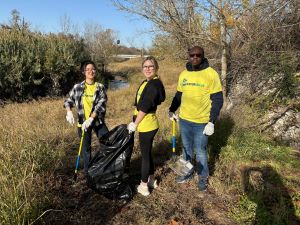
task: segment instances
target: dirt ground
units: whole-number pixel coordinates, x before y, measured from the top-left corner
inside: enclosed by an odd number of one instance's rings
[[[134,195],[131,201],[127,202],[121,200],[117,201],[110,200],[88,188],[82,170],[80,171],[76,183],[73,179],[76,154],[76,149],[66,153],[67,157],[63,163],[63,167],[52,176],[48,178],[48,189],[53,197],[48,210],[43,217],[41,224],[57,225],[60,224],[77,225],[120,224],[160,224],[167,225],[190,224],[222,225],[229,224],[235,224],[228,216],[229,205],[233,203],[233,197],[224,196],[220,196],[215,193],[214,188],[209,185],[208,191],[203,194],[198,191],[196,184],[198,179],[196,175],[189,182],[182,184],[177,184],[175,181],[176,174],[168,167],[170,156],[160,150],[170,143],[164,143],[153,148],[156,170],[155,175],[159,182],[159,187],[151,192],[150,196],[145,197],[135,192],[135,187],[139,184],[140,174],[140,157],[139,150],[135,147],[132,155],[130,169],[129,173],[130,177],[130,182],[134,191]]]

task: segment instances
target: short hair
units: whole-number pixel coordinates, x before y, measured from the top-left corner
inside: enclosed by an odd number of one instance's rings
[[[197,45],[194,46],[188,49],[188,53],[189,53],[194,50],[196,50],[196,49],[200,51],[201,54],[204,58],[204,49],[201,47]]]
[[[159,68],[158,63],[154,56],[148,56],[146,57],[145,57],[142,63],[142,68],[144,64],[144,63],[149,60],[153,62],[155,67],[156,72]]]
[[[87,65],[92,64],[95,68],[96,70],[96,66],[95,63],[91,60],[84,60],[86,61],[82,61],[80,67],[81,72],[84,73],[85,70]]]

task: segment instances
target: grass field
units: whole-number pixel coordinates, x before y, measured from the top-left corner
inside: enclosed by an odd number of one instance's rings
[[[188,184],[178,185],[174,182],[175,176],[168,167],[171,148],[171,123],[167,116],[169,106],[176,89],[178,76],[184,65],[161,61],[159,73],[166,89],[167,99],[158,109],[157,113],[161,127],[155,139],[154,150],[156,169],[156,175],[160,181],[160,186],[147,198],[137,195],[126,205],[111,201],[93,192],[87,188],[81,176],[75,185],[72,180],[79,140],[75,127],[69,126],[65,119],[65,111],[63,107],[63,99],[48,99],[20,104],[10,104],[0,109],[0,224],[118,224],[258,224],[298,224],[300,216],[300,159],[291,148],[280,145],[267,136],[248,128],[258,117],[249,106],[241,106],[228,113],[222,110],[222,115],[216,125],[216,133],[209,139],[209,162],[211,173],[208,192],[203,196],[199,195],[196,185],[197,179],[196,175]],[[139,71],[141,60],[130,60],[110,66],[112,73],[123,73],[129,76],[130,88],[113,91],[108,91],[108,100],[106,120],[109,130],[117,125],[130,122],[133,109],[134,96],[137,87],[144,78]],[[131,162],[131,181],[137,185],[139,181],[140,154],[136,135],[134,151]],[[93,148],[97,148],[97,142],[94,137]],[[180,152],[180,139],[178,138],[178,149]]]

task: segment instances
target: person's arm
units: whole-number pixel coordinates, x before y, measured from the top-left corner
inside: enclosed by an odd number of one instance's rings
[[[134,122],[137,127],[138,125],[141,121],[142,121],[146,114],[146,113],[140,110],[139,112],[138,110],[138,113]]]
[[[212,102],[211,105],[210,118],[209,122],[214,123],[219,115],[221,109],[223,105],[223,95],[222,91],[215,93],[210,95],[210,98]]]
[[[169,111],[175,113],[175,112],[179,107],[181,103],[182,92],[178,91],[177,91],[172,101],[171,105],[169,109]]]
[[[89,118],[84,121],[82,125],[82,129],[86,131],[87,131],[92,124],[95,118],[97,117],[101,118],[101,116],[105,114],[106,107],[107,97],[105,90],[105,88],[102,84],[98,84],[100,85],[99,93],[97,93],[96,94],[97,96],[95,100],[96,101],[93,107],[94,107],[93,110],[89,116]],[[98,90],[96,91],[98,92]]]
[[[142,99],[141,98],[137,105],[138,111],[138,113],[134,122],[137,125],[142,121],[146,114],[150,112],[151,108],[154,106],[155,98],[157,94],[157,89],[153,86],[151,84],[147,84],[149,85],[145,87]]]
[[[66,120],[73,126],[75,124],[75,120],[72,112],[72,107],[74,106],[75,100],[74,98],[75,94],[75,85],[70,92],[69,94],[69,98],[65,100],[64,104],[64,108],[65,107],[67,112],[66,116]]]
[[[223,105],[223,98],[222,87],[220,79],[220,77],[216,71],[211,68],[211,77],[212,81],[210,87],[209,85],[210,93],[210,98],[212,102],[211,105],[210,115],[209,122],[214,123],[217,119],[219,115],[221,109]]]
[[[146,113],[141,110],[139,110],[137,115],[135,121],[132,122],[128,124],[127,128],[129,131],[129,133],[135,132],[140,122],[143,120],[147,113]]]
[[[145,113],[149,113],[155,106],[155,100],[158,94],[157,86],[156,88],[152,83],[148,83],[144,89],[142,93],[138,103],[137,102],[137,107],[138,111],[141,111]]]
[[[223,94],[221,90],[220,92],[214,93],[210,95],[210,98],[212,102],[211,107],[210,115],[210,119],[209,121],[204,128],[203,133],[204,134],[208,136],[212,135],[214,132],[214,124],[219,114],[223,104]]]
[[[68,106],[66,107],[65,107],[67,112],[70,111],[72,111],[72,109]]]
[[[170,117],[170,113],[174,115],[175,115],[176,110],[180,107],[181,103],[181,101],[183,90],[182,83],[182,79],[184,79],[184,73],[182,72],[179,76],[177,87],[177,89],[174,97],[173,98],[171,105],[169,108],[169,115]]]
[[[155,105],[155,99],[157,98],[158,92],[158,88],[151,84],[148,84],[145,88],[137,105],[138,113],[134,122],[129,123],[127,127],[130,133],[136,131],[136,129],[139,123],[143,120],[147,113],[151,112],[151,111]]]
[[[69,93],[69,97],[64,101],[64,107],[65,107],[67,111],[69,111],[74,107],[75,101],[75,94],[76,84],[71,90]]]
[[[90,116],[91,118],[95,119],[97,116],[98,115],[94,112],[92,112]]]
[[[107,96],[106,93],[105,88],[101,83],[100,85],[99,96],[98,100],[99,99],[96,104],[95,103],[94,109],[90,116],[91,117],[96,118],[94,117],[100,116],[105,113],[106,109]]]

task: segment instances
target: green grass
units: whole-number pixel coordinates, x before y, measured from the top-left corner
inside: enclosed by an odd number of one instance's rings
[[[229,194],[235,194],[236,198],[236,202],[232,206],[232,217],[236,220],[238,224],[252,224],[254,220],[259,224],[288,224],[300,217],[299,210],[299,205],[297,205],[300,188],[299,183],[296,182],[300,167],[300,160],[292,156],[292,149],[285,146],[280,146],[270,138],[253,130],[243,128],[235,127],[229,137],[225,146],[221,148],[218,163],[213,180],[217,183],[216,187],[220,187],[219,191]]]
[[[210,186],[218,196],[226,196],[231,200],[227,207],[231,217],[239,224],[253,224],[255,220],[261,224],[287,224],[287,221],[296,221],[295,216],[300,217],[300,161],[292,155],[292,148],[280,145],[264,134],[249,128],[258,117],[255,111],[248,106],[242,106],[229,115],[223,113],[216,125],[215,133],[209,140],[209,146]],[[25,104],[12,104],[0,109],[0,224],[11,225],[31,224],[40,219],[48,209],[53,198],[49,184],[49,179],[57,169],[63,170],[67,150],[77,150],[79,140],[77,136],[75,127],[70,127],[65,120],[65,111],[62,106],[63,99],[47,100]],[[167,99],[158,109],[157,114],[161,125],[155,141],[155,149],[160,150],[155,153],[158,159],[157,163],[162,164],[166,161],[170,152],[171,124],[167,116],[168,108],[176,89],[176,83],[181,67],[174,67],[167,63],[161,63],[159,73],[166,87]],[[130,88],[108,92],[108,100],[106,122],[110,128],[122,123],[130,123],[132,115],[134,95],[137,87],[144,78],[141,73],[137,72],[140,65],[140,61],[132,61],[133,65],[123,63],[126,68],[133,66],[135,72],[129,76],[132,83]],[[123,69],[121,63],[114,67],[117,71]],[[180,152],[180,139],[178,139],[178,149]]]

